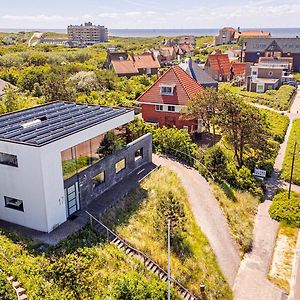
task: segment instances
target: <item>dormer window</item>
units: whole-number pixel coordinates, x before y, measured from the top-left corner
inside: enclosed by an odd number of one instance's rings
[[[173,95],[174,91],[174,89],[175,85],[160,85],[160,94],[163,95]]]

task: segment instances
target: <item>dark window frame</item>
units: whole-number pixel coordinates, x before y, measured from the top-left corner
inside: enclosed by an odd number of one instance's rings
[[[14,198],[8,196],[4,196],[5,207],[8,208],[23,212],[24,212],[24,205],[22,200]],[[11,203],[7,203],[10,201],[19,201],[22,202],[18,205],[15,205]]]
[[[18,167],[18,159],[16,155],[11,154],[3,152],[0,152],[0,164],[8,166],[17,167]],[[6,156],[6,161],[5,159]]]

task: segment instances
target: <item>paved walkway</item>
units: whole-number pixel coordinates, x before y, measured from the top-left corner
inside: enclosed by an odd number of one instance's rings
[[[218,202],[215,198],[208,182],[194,169],[185,166],[173,160],[154,155],[153,160],[156,165],[167,166],[177,174],[181,180],[187,193],[196,222],[207,237],[212,248],[213,249],[220,267],[231,287],[232,287],[240,264],[240,258],[237,246],[231,236],[227,224],[226,220],[219,206]]]
[[[254,238],[253,251],[245,256],[241,264],[234,287],[235,300],[280,300],[288,298],[279,288],[270,282],[267,278],[275,244],[278,228],[278,223],[270,218],[268,211],[271,204],[272,198],[278,187],[286,185],[279,178],[287,146],[287,142],[292,128],[292,121],[300,117],[297,111],[300,113],[300,94],[299,89],[290,110],[290,113],[286,112],[284,113],[290,117],[290,123],[284,141],[281,145],[274,166],[274,171],[271,178],[267,181],[267,190],[265,200],[259,207],[255,222],[254,231]],[[294,300],[300,300],[296,298]]]

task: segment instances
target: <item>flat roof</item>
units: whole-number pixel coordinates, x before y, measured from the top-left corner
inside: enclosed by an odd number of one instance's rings
[[[105,107],[98,105],[93,105],[81,104],[63,101],[57,101],[23,110],[10,113],[0,116],[0,141],[4,141],[25,144],[39,147],[50,143],[99,124],[130,112],[124,108],[117,108]]]

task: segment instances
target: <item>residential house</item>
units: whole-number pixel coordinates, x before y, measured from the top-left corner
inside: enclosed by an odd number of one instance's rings
[[[256,64],[250,67],[250,74],[247,73],[246,76],[247,80],[246,84],[247,86],[247,90],[252,92],[263,93],[267,91],[268,90],[274,90],[279,88],[283,82],[283,78],[284,72],[282,67],[272,66],[267,66]]]
[[[178,45],[184,45],[184,44],[193,46],[194,48],[196,45],[196,40],[194,36],[182,36],[179,38]]]
[[[127,55],[127,52],[118,52],[108,53],[107,58],[105,64],[107,68],[113,70],[119,76],[125,76],[129,77],[135,75],[140,75],[144,74],[149,75],[153,75],[158,74],[158,71],[161,65],[157,58],[153,53],[149,51],[150,52],[145,52],[137,55],[132,53]]]
[[[64,45],[65,47],[66,43],[67,45],[68,39],[62,38],[48,38],[42,37],[39,42],[40,44],[44,44],[59,45]]]
[[[246,63],[242,63],[234,62],[232,63],[231,64],[231,70],[232,78],[237,80],[241,83],[244,83],[245,81],[246,67]]]
[[[219,30],[219,33],[216,37],[215,35],[214,41],[215,45],[217,45],[232,44],[233,42],[234,34],[236,31],[237,30],[231,27],[225,27]]]
[[[271,33],[262,31],[248,30],[241,31],[240,28],[236,29],[231,27],[225,27],[219,30],[219,34],[215,37],[215,45],[233,44],[238,43],[240,39],[249,38],[264,38],[271,37]]]
[[[0,79],[0,101],[5,94],[7,92],[5,91],[7,87],[11,87],[15,90],[17,90],[17,87],[13,85],[8,82],[4,81],[5,80]]]
[[[187,59],[183,62],[179,64],[180,67],[203,87],[206,88],[210,87],[218,89],[218,81],[215,80],[207,74],[203,67],[198,64],[195,62],[190,58],[188,59]]]
[[[176,59],[179,60],[183,58],[184,57],[184,53],[179,46],[175,45],[171,45],[173,46],[161,46],[157,49],[152,49],[151,51],[157,59],[159,62],[161,66],[169,66],[173,64],[173,63]]]
[[[237,43],[241,40],[239,39],[252,38],[269,38],[271,37],[271,33],[270,32],[260,31],[250,30],[240,31],[239,27],[238,29],[234,34],[234,36],[232,41],[233,43]]]
[[[231,78],[231,66],[228,55],[218,52],[213,54],[209,54],[206,62],[204,66],[205,71],[209,74],[210,77],[217,81],[229,81]]]
[[[201,130],[200,125],[202,123],[195,119],[193,120],[184,120],[182,110],[186,107],[189,101],[198,93],[203,93],[204,88],[183,70],[178,66],[173,66],[168,69],[150,88],[137,99],[137,101],[141,106],[143,119],[147,122],[154,124],[156,124],[161,127],[164,126],[171,127],[176,126],[177,128],[184,129],[192,133]]]
[[[284,71],[288,73],[291,73],[293,68],[293,58],[291,57],[260,57],[259,60],[259,65],[274,67],[279,67],[283,68]]]
[[[142,168],[151,161],[152,150],[151,135],[144,136],[114,152],[103,151],[103,144],[106,133],[120,127],[134,119],[134,112],[123,108],[114,108],[66,102],[54,102],[7,114],[0,116],[0,219],[44,232],[50,232],[70,218],[74,217],[78,211],[85,208],[106,191],[120,182],[133,172]]]
[[[121,61],[128,60],[129,55],[128,55],[127,51],[119,51],[116,49],[107,49],[107,53],[106,60],[104,64],[107,69],[109,69],[111,66],[112,61]]]
[[[179,47],[179,48],[182,52],[184,57],[185,56],[193,56],[194,54],[194,46],[191,44],[180,44]]]
[[[255,38],[245,39],[243,45],[243,49],[241,57],[241,61],[248,62],[257,63],[261,57],[293,58],[293,62],[292,71],[296,72],[300,72],[300,38],[296,37],[297,38]]]

